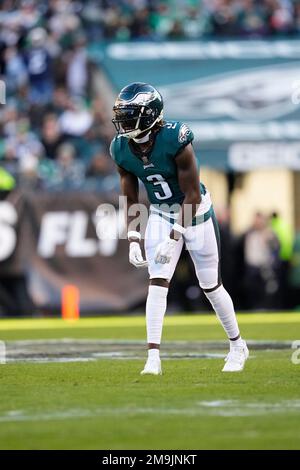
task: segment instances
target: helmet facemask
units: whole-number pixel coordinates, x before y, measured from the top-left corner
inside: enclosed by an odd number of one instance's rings
[[[140,83],[130,85],[122,90],[113,108],[115,116],[112,120],[118,134],[130,139],[134,139],[152,129],[154,125],[163,119],[163,104],[161,96],[157,90],[146,84],[141,84]]]
[[[115,127],[118,134],[124,136],[128,138],[136,138],[141,134],[151,129],[157,122],[161,120],[163,116],[162,111],[157,117],[154,111],[150,107],[146,105],[124,104],[118,104],[114,106],[113,110],[115,114],[115,117],[112,121]]]

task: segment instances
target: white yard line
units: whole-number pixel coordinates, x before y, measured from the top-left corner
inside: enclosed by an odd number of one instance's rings
[[[7,364],[12,363],[62,363],[85,362],[97,361],[102,359],[123,360],[141,360],[145,359],[145,354],[141,352],[141,355],[119,352],[107,352],[103,353],[94,353],[89,356],[57,357],[49,356],[38,356],[33,355],[30,357],[23,356],[8,357],[6,361]],[[160,357],[164,360],[173,360],[178,359],[182,360],[193,359],[223,359],[226,354],[210,353],[174,353],[166,354],[162,353]]]
[[[100,340],[74,339],[67,338],[61,339],[10,341],[6,342],[6,363],[40,363],[55,362],[59,363],[78,362],[86,362],[104,359],[131,360],[141,360],[145,358],[144,345],[144,341],[129,340]],[[228,347],[227,341],[213,341],[168,341],[164,342],[161,355],[164,360],[181,359],[220,359],[224,358]],[[257,350],[269,351],[278,350],[286,350],[291,348],[291,341],[255,341],[248,341],[251,352]]]
[[[16,346],[21,347],[19,346],[49,345],[61,344],[70,345],[74,344],[83,345],[137,345],[137,346],[146,344],[144,340],[140,340],[98,339],[85,339],[63,338],[61,339],[43,339],[6,341],[6,345]],[[180,345],[179,346],[189,345],[212,346],[217,345],[226,347],[229,341],[225,340],[198,340],[200,341],[192,340],[191,341],[185,340],[174,340],[165,341],[164,346]],[[260,347],[265,346],[270,348],[275,347],[290,348],[292,343],[295,340],[255,340],[247,339],[247,344],[253,347]]]
[[[73,408],[62,410],[51,410],[38,413],[30,412],[23,410],[13,410],[0,413],[0,422],[28,422],[60,420],[112,416],[129,416],[149,414],[153,416],[156,415],[181,415],[194,417],[208,415],[213,416],[230,417],[261,416],[274,414],[291,413],[300,413],[300,400],[285,400],[281,402],[270,403],[254,402],[244,402],[237,400],[215,400],[195,403],[194,407],[185,408],[141,407],[104,407],[92,409],[78,408]]]

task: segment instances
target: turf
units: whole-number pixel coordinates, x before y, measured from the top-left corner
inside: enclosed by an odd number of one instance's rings
[[[62,338],[111,339],[145,339],[145,319],[141,315],[133,317],[115,317],[83,318],[78,321],[64,321],[60,319],[32,319],[0,320],[0,339],[5,341],[10,340]],[[300,313],[282,313],[272,314],[250,314],[238,315],[239,322],[243,334],[249,338],[256,339],[287,340],[300,338]],[[224,333],[213,314],[203,315],[182,315],[166,316],[164,324],[164,340],[218,340],[224,339]]]
[[[0,449],[233,449],[300,449],[300,366],[291,362],[292,350],[255,351],[244,371],[238,374],[221,374],[223,359],[200,359],[164,360],[164,375],[160,377],[140,377],[139,372],[143,365],[142,360],[106,359],[90,362],[32,364],[28,363],[8,364],[0,366]],[[60,320],[0,320],[0,339],[5,340],[66,338],[143,339],[145,334],[143,317],[83,319],[76,323],[65,323]],[[265,315],[256,314],[239,316],[243,336],[249,339],[266,340],[300,340],[300,314]],[[166,318],[164,340],[192,340],[225,339],[222,330],[213,316],[174,316]]]

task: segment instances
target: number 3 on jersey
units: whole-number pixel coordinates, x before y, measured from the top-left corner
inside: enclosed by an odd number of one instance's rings
[[[151,175],[147,176],[147,180],[153,184],[155,186],[160,186],[159,190],[154,192],[155,197],[159,200],[163,200],[168,199],[172,196],[172,192],[168,184],[160,174],[154,174],[156,175]]]

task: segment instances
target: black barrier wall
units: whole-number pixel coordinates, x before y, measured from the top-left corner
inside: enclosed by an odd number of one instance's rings
[[[0,283],[24,279],[22,286],[38,311],[60,312],[61,290],[65,284],[74,284],[80,290],[80,306],[81,314],[85,314],[128,310],[143,302],[147,291],[147,272],[137,270],[128,263],[128,244],[123,232],[124,217],[118,206],[118,200],[88,193],[13,193],[7,200],[0,202]],[[97,208],[102,204],[107,204],[113,209],[103,217],[97,217]],[[20,307],[23,312],[17,311],[17,300],[13,314],[32,314],[31,305],[27,300],[27,307]],[[108,229],[108,236],[102,234],[103,228]],[[101,237],[97,236],[97,226]],[[119,234],[124,238],[119,240]],[[24,300],[27,295],[23,292]]]

